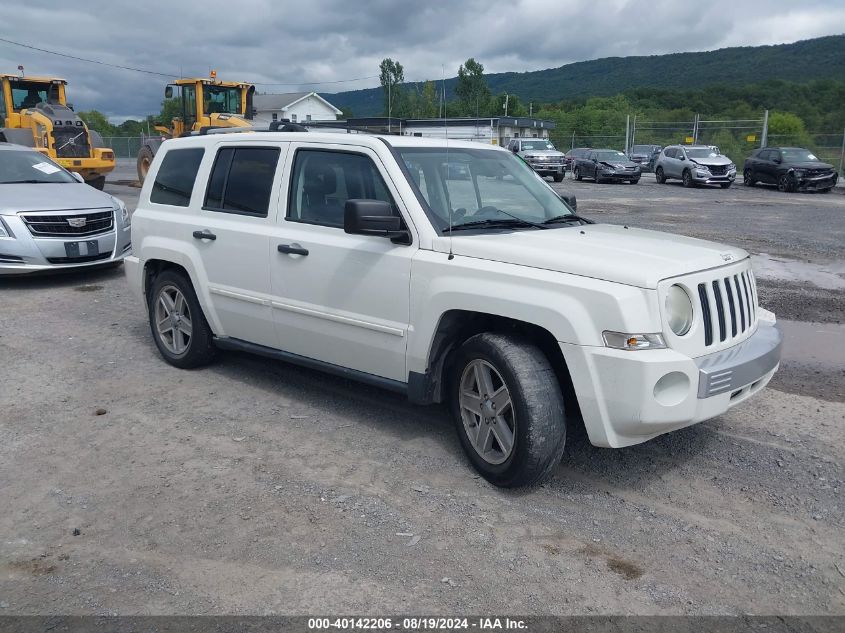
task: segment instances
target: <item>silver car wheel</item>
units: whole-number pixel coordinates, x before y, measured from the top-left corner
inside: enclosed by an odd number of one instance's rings
[[[192,333],[192,324],[190,310],[183,294],[175,285],[166,285],[161,288],[156,299],[155,308],[155,320],[158,337],[166,349],[174,355],[181,355],[187,351],[191,341]]]
[[[513,453],[516,430],[516,417],[509,389],[498,371],[487,361],[477,359],[469,362],[465,367],[460,381],[459,402],[464,429],[474,449],[483,460],[493,465],[503,464]]]

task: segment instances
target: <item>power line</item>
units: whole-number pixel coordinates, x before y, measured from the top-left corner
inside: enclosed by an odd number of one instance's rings
[[[157,76],[169,77],[175,77],[180,75],[175,73],[166,73],[145,69],[110,63],[98,60],[94,60],[64,53],[41,48],[27,44],[10,40],[0,37],[0,41],[25,48],[74,60],[90,63]],[[379,75],[369,76],[350,79],[316,82],[243,82],[259,86],[298,86],[339,84],[379,78]]]

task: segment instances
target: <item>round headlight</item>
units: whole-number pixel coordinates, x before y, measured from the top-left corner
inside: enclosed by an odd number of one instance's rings
[[[685,290],[679,285],[674,285],[670,287],[665,300],[665,307],[669,326],[675,335],[682,336],[688,332],[692,324],[693,318],[693,307],[689,296]]]

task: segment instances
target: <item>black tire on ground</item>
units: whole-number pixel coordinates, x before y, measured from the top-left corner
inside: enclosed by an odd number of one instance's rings
[[[553,178],[554,182],[558,182],[556,183],[562,182],[565,176],[565,172],[554,173]]]
[[[691,173],[689,169],[688,169],[683,172],[683,179],[682,177],[683,187],[690,188],[694,186],[694,183],[692,179]]]
[[[141,184],[143,184],[154,156],[153,152],[149,146],[143,146],[139,151],[137,158],[137,167],[138,179]]]
[[[87,184],[97,189],[102,191],[104,188],[106,180],[106,176],[99,176],[99,177],[86,181],[86,185]]]
[[[832,191],[833,187],[828,187],[830,188],[827,188],[819,190],[821,194],[822,193],[829,193]]]
[[[745,169],[743,173],[743,185],[750,187],[755,187],[756,183],[752,176],[752,171],[749,169]]]
[[[787,174],[781,174],[778,179],[778,190],[786,193],[793,192],[795,187],[792,181]]]
[[[631,184],[638,184],[639,180],[640,179],[633,179],[628,182]]]
[[[494,485],[508,488],[534,485],[549,477],[562,458],[566,439],[566,419],[563,396],[555,372],[548,359],[538,347],[513,336],[493,333],[482,333],[470,338],[457,350],[450,377],[450,405],[462,447],[475,468],[486,479]],[[462,406],[459,395],[465,380],[473,381],[473,367],[480,361],[493,368],[501,380],[500,386],[491,381],[494,393],[500,394],[502,389],[507,388],[510,404],[504,404],[488,426],[481,411],[475,416],[469,407]],[[502,463],[492,463],[476,449],[469,434],[473,428],[490,428],[491,455],[500,446],[498,433],[504,423],[512,438],[512,449]],[[475,385],[479,392],[483,391],[476,378]]]
[[[155,278],[147,292],[149,323],[154,341],[164,359],[170,364],[180,368],[193,368],[206,365],[212,361],[217,351],[213,344],[213,334],[205,318],[190,280],[184,273],[173,270],[165,270]],[[167,343],[157,327],[156,304],[163,300],[163,293],[172,293],[175,288],[184,298],[188,311],[180,311],[183,316],[187,313],[191,332],[187,340],[184,351],[177,353],[167,348]]]
[[[656,180],[658,184],[666,184],[666,179],[664,171],[662,167],[657,167],[655,173]]]
[[[720,187],[723,189],[727,189],[731,187],[732,183],[730,182],[726,182],[728,183],[720,183]]]
[[[582,177],[580,169],[576,166],[573,172],[574,177],[577,181],[581,181]]]

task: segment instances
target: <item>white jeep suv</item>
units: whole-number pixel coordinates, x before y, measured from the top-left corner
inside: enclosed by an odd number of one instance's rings
[[[195,136],[165,141],[152,166],[132,222],[133,255],[126,260],[126,277],[147,308],[153,338],[164,359],[177,367],[194,367],[210,362],[218,349],[246,350],[349,377],[406,394],[415,403],[449,402],[466,455],[483,476],[498,486],[527,486],[549,475],[561,458],[568,425],[583,422],[593,445],[625,447],[718,415],[764,388],[778,367],[782,337],[771,314],[760,308],[748,254],[738,248],[655,232],[595,223],[578,216],[530,167],[506,150],[470,142],[344,134],[252,132]]]

